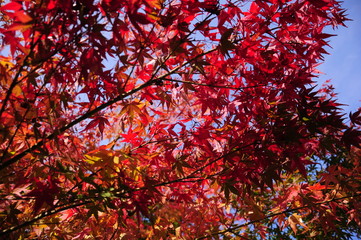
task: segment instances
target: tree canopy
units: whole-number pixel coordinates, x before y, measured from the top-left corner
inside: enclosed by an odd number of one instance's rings
[[[338,0],[237,0],[209,1],[187,0],[5,0],[0,4],[0,237],[6,239],[322,239],[348,239],[361,233],[361,110],[348,114],[344,113],[331,84],[317,85],[318,67],[324,60],[332,27],[344,26],[348,16]]]

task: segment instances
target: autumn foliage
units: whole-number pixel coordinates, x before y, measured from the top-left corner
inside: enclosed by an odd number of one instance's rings
[[[0,239],[304,239],[346,239],[361,232],[361,111],[344,114],[330,85],[317,85],[318,67],[327,51],[331,28],[346,24],[347,19],[345,11],[337,0],[244,0],[237,1],[159,0],[29,0],[24,1],[8,0],[1,2],[0,13]]]

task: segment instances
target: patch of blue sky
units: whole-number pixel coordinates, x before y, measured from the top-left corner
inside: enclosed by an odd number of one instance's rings
[[[328,30],[328,33],[337,34],[337,36],[330,38],[329,43],[332,48],[328,48],[329,55],[325,55],[325,62],[318,68],[322,73],[318,80],[320,84],[330,79],[335,89],[335,92],[338,93],[338,99],[340,103],[345,104],[343,107],[346,113],[355,112],[361,106],[360,102],[361,98],[361,36],[361,0],[347,0],[342,4],[343,8],[347,9],[348,17],[353,20],[346,22],[347,28],[343,27],[340,27],[334,31],[332,29]]]

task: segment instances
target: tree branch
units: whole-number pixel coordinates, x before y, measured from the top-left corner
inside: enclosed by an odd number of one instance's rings
[[[88,112],[71,122],[57,130],[40,141],[36,144],[20,153],[16,155],[4,162],[0,163],[0,171],[6,168],[14,163],[18,161],[29,153],[30,153],[37,149],[42,147],[48,140],[53,140],[55,137],[81,122],[87,119],[106,108],[145,88],[154,84],[158,81],[162,80],[175,73],[180,69],[185,66],[191,63],[199,58],[217,50],[219,47],[215,47],[196,56],[190,59],[177,67],[174,68],[168,72],[156,78],[154,73],[151,78],[151,79],[138,87],[126,93],[121,94],[113,99],[107,102]],[[196,28],[191,31],[194,31],[197,27]],[[162,63],[164,64],[166,60]],[[1,107],[4,108],[4,105]],[[159,69],[156,70],[159,71]]]
[[[262,84],[250,86],[243,87],[239,87],[225,86],[220,85],[206,84],[189,81],[176,80],[176,79],[165,78],[161,80],[163,80],[167,81],[180,83],[184,84],[188,84],[200,86],[205,86],[213,88],[221,88],[237,90],[241,90],[245,89],[254,88],[265,86],[267,86],[267,84]]]
[[[25,222],[16,226],[3,230],[0,231],[0,236],[4,236],[10,234],[10,233],[15,231],[33,224],[37,221],[43,218],[54,214],[65,210],[81,206],[85,205],[92,202],[93,201],[85,201],[83,202],[75,203],[62,207],[55,209],[50,210],[42,213],[38,215],[34,218],[31,220]]]
[[[125,93],[119,95],[113,99],[107,102],[88,112],[66,125],[57,130],[40,141],[36,144],[20,153],[14,156],[8,160],[0,164],[0,171],[23,158],[26,154],[30,153],[37,149],[41,147],[49,140],[53,140],[57,136],[62,133],[86,119],[87,119],[106,108],[124,99],[129,96],[133,95],[133,94],[138,92],[145,88],[146,88],[169,76],[173,74],[183,67],[191,63],[197,59],[208,54],[217,50],[217,48],[213,48],[198,55],[190,59],[177,67],[174,68],[168,72],[156,78],[152,78],[138,87],[132,90]]]
[[[361,196],[361,193],[357,194],[356,194],[328,200],[300,207],[289,209],[279,212],[271,214],[269,214],[262,218],[257,220],[250,221],[246,223],[220,231],[207,235],[197,238],[195,239],[198,240],[205,239],[214,236],[227,233],[227,232],[231,232],[238,229],[252,224],[257,223],[270,218],[287,213],[294,212],[302,209],[309,208],[315,206],[340,200],[354,197],[358,197]]]

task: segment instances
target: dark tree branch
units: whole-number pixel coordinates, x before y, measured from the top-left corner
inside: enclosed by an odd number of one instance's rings
[[[302,209],[311,208],[311,207],[320,205],[340,200],[345,199],[361,196],[361,193],[358,194],[350,195],[338,198],[334,198],[329,200],[316,203],[300,207],[289,209],[279,212],[271,214],[269,214],[262,218],[257,220],[250,221],[246,223],[220,231],[207,235],[206,235],[195,239],[198,240],[205,239],[209,238],[213,236],[224,234],[228,232],[232,232],[239,229],[240,228],[253,224],[258,223],[264,220],[280,215],[297,211]]]
[[[213,48],[194,57],[180,65],[174,68],[168,72],[156,78],[152,78],[138,87],[126,93],[121,94],[109,101],[88,112],[66,125],[58,129],[54,132],[43,139],[36,144],[20,153],[16,155],[4,162],[0,164],[0,171],[6,168],[19,160],[29,153],[33,152],[35,150],[40,148],[49,140],[53,140],[57,136],[81,122],[91,117],[97,113],[114,104],[148,87],[157,83],[157,81],[164,79],[173,74],[183,67],[191,63],[197,59],[201,57],[217,50],[217,48]]]
[[[25,227],[32,225],[37,221],[43,218],[65,210],[81,206],[85,205],[92,202],[93,201],[85,201],[83,202],[73,203],[69,205],[58,208],[53,209],[42,213],[38,215],[31,220],[25,222],[16,226],[3,230],[0,231],[0,236],[4,236],[10,234],[10,233]]]

